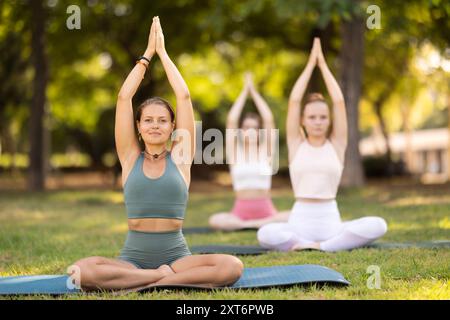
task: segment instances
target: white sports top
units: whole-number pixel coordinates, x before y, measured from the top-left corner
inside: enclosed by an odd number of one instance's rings
[[[232,180],[233,186],[234,191],[242,190],[271,190],[272,172],[272,167],[267,159],[260,160],[256,159],[251,159],[246,161],[238,155],[238,159],[235,164],[230,164],[230,172]],[[238,148],[238,152],[243,150],[240,148]]]
[[[295,197],[315,199],[335,199],[340,181],[342,175],[343,167],[331,142],[328,139],[322,147],[314,147],[306,140],[300,144],[292,161],[289,166],[291,181]]]

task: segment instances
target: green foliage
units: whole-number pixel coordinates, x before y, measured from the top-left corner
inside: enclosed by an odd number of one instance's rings
[[[197,0],[151,1],[130,0],[84,1],[61,0],[51,7],[47,7],[46,50],[49,62],[50,76],[47,92],[52,136],[52,149],[62,153],[68,146],[75,146],[95,159],[113,150],[111,125],[106,127],[101,115],[114,108],[117,92],[134,63],[134,59],[145,50],[152,15],[159,15],[163,25],[167,50],[179,67],[189,86],[196,111],[196,120],[205,120],[204,127],[224,128],[226,113],[242,87],[242,75],[245,70],[253,71],[260,92],[271,104],[283,140],[287,98],[291,88],[306,62],[313,36],[321,35],[327,60],[334,72],[341,71],[336,58],[342,48],[339,30],[341,22],[357,17],[367,18],[366,8],[370,3],[380,6],[382,30],[366,30],[361,128],[366,134],[377,121],[373,113],[373,104],[379,100],[383,101],[383,115],[389,119],[389,130],[398,130],[401,126],[400,100],[412,107],[424,99],[422,93],[430,83],[438,93],[445,93],[448,87],[448,75],[441,71],[425,76],[412,68],[413,62],[424,43],[429,42],[443,55],[449,43],[450,25],[448,2],[439,0],[389,1],[385,0],[369,1],[340,0],[306,1],[289,0],[237,1],[225,0],[210,2]],[[8,130],[14,141],[6,143],[4,134],[0,132],[5,151],[9,152],[11,142],[21,152],[26,152],[28,119],[33,74],[30,64],[30,14],[27,0],[7,1],[1,3],[0,46],[2,61],[0,69],[0,130]],[[155,59],[134,99],[135,104],[152,95],[163,96],[174,102],[173,94],[159,62]],[[81,30],[68,30],[66,25],[68,5],[78,5],[81,10]],[[428,103],[427,117],[445,104],[440,99],[436,105]],[[414,126],[422,126],[419,120]]]

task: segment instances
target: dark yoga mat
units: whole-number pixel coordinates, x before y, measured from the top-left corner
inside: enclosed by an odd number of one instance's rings
[[[428,241],[418,242],[404,243],[398,242],[398,243],[376,242],[371,244],[366,247],[370,248],[381,248],[385,249],[396,248],[410,248],[414,247],[421,248],[450,248],[450,240],[439,240],[435,241]]]
[[[221,232],[232,232],[247,231],[251,230],[255,231],[258,229],[256,228],[247,228],[235,230],[228,230],[230,231],[224,230],[218,230],[208,227],[183,227],[182,231],[184,235],[191,234],[203,234]]]
[[[267,253],[275,250],[268,249],[255,245],[244,246],[234,245],[204,245],[202,246],[193,246],[190,248],[192,253],[201,254],[221,253],[223,254],[246,255],[257,255]],[[406,248],[418,247],[419,248],[450,248],[450,240],[442,240],[440,241],[433,241],[410,243],[382,243],[384,242],[373,243],[363,248],[385,249]]]
[[[245,255],[256,255],[263,254],[274,250],[267,249],[256,245],[200,245],[198,246],[194,246],[190,247],[191,252],[197,254],[203,254],[220,253],[224,254]]]
[[[282,286],[289,286],[299,284],[312,284],[349,285],[350,283],[339,272],[323,266],[317,265],[288,265],[282,266],[245,268],[242,277],[234,284],[225,288],[237,289],[260,288],[264,288]],[[56,295],[82,293],[82,291],[75,289],[69,289],[67,284],[71,279],[66,275],[39,275],[35,276],[0,277],[0,295],[18,295],[41,294]],[[209,287],[205,287],[193,285],[166,285],[162,286],[151,286],[125,291],[115,291],[121,293],[133,292],[137,291],[141,292],[163,288],[181,288],[204,289],[212,289]]]

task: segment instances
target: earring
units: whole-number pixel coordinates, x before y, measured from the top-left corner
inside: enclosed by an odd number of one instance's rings
[[[139,141],[142,141],[142,137],[140,132],[139,131],[138,136]]]

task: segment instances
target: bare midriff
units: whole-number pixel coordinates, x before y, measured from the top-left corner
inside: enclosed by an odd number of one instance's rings
[[[176,231],[182,228],[183,220],[179,219],[157,218],[140,218],[138,219],[128,219],[129,230],[135,231],[146,232],[157,232]]]
[[[250,189],[246,190],[239,190],[235,192],[237,200],[238,199],[253,199],[266,198],[270,197],[270,190],[254,189]]]
[[[297,197],[296,200],[302,202],[314,203],[318,203],[327,202],[335,200],[335,198],[326,199],[322,199],[306,198]]]

